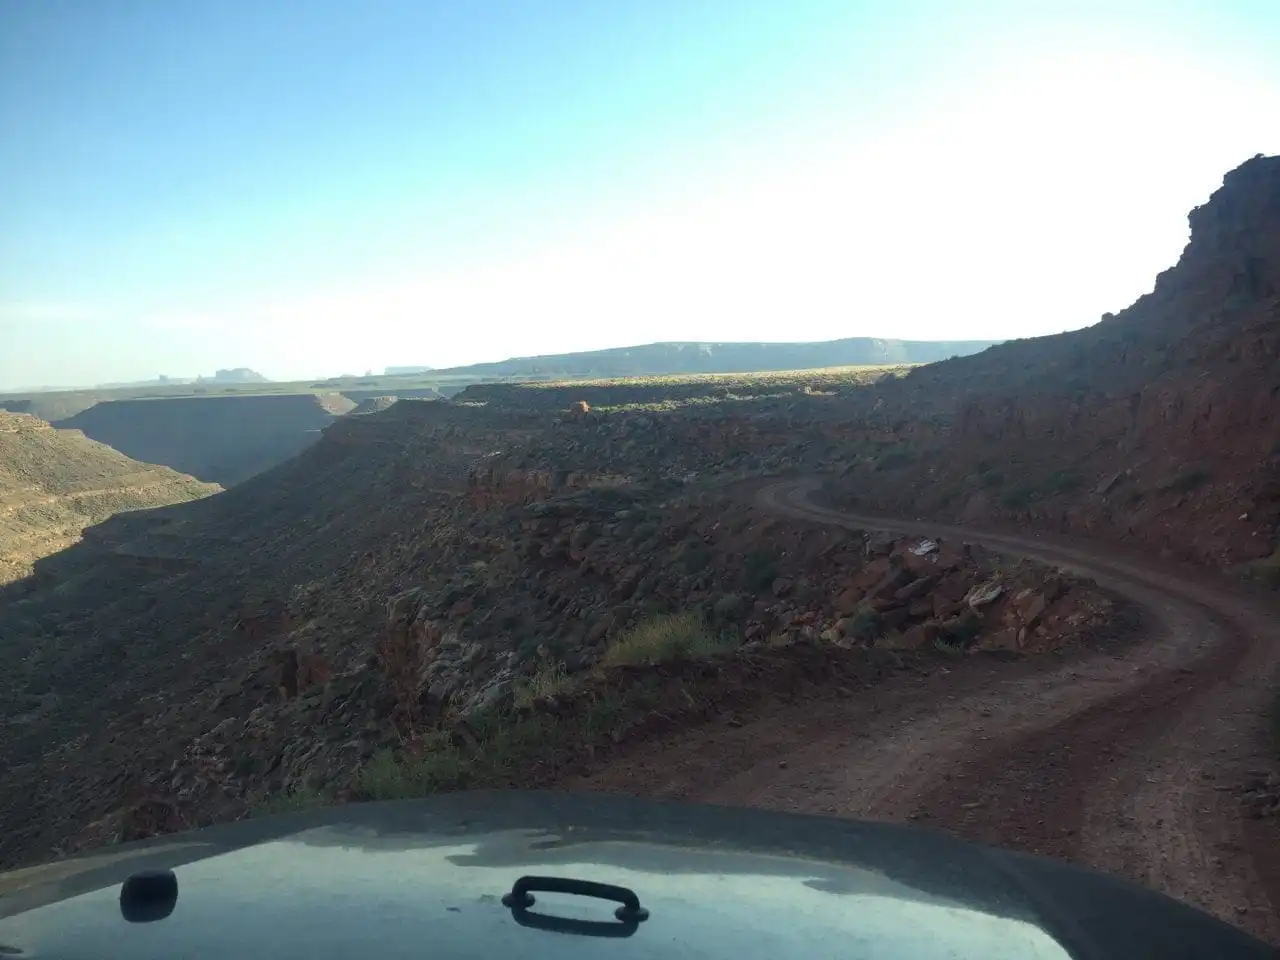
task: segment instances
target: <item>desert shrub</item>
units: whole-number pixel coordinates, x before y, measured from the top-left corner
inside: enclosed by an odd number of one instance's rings
[[[873,640],[882,634],[883,628],[883,619],[879,613],[867,606],[860,606],[849,620],[853,621],[849,626],[849,637],[864,642]]]
[[[874,470],[878,472],[902,468],[913,462],[914,456],[909,450],[897,449],[888,452],[877,458]]]
[[[444,728],[435,729],[409,749],[379,751],[358,773],[354,785],[356,796],[369,800],[407,799],[452,790],[510,785],[533,760],[543,761],[570,746],[619,740],[634,723],[663,700],[664,683],[658,677],[636,677],[623,689],[601,689],[583,706],[580,721],[568,725],[547,714],[516,715],[493,709],[470,715],[456,733]]]
[[[748,589],[755,593],[759,593],[769,589],[777,578],[779,569],[777,559],[769,550],[755,549],[746,554],[744,558],[744,567],[745,583]]]
[[[419,749],[399,756],[390,750],[383,750],[374,755],[358,774],[355,786],[360,795],[372,800],[388,800],[418,797],[465,785],[470,764],[445,731],[437,731],[425,741]]]
[[[458,745],[448,731],[438,729],[425,738],[417,748],[398,754],[389,750],[378,752],[359,772],[355,785],[358,795],[371,800],[388,800],[414,798],[449,790],[501,784],[533,753],[553,746],[564,733],[551,717],[531,716],[523,718],[504,718],[478,736],[475,743],[464,747]]]
[[[981,621],[977,616],[970,613],[959,617],[948,627],[943,632],[942,641],[963,648],[971,644],[980,634],[982,625]]]
[[[932,643],[936,651],[945,655],[955,657],[962,656],[965,652],[965,645],[959,642],[941,637],[937,637]]]
[[[654,665],[676,660],[694,660],[706,658],[727,651],[733,644],[709,632],[700,616],[691,610],[679,613],[653,616],[622,632],[610,642],[602,661],[605,666]]]
[[[1011,509],[1018,509],[1030,505],[1036,498],[1036,492],[1030,485],[1023,483],[1011,488],[1003,493],[1000,498],[1000,503],[1004,506]]]
[[[483,741],[498,735],[500,731],[512,722],[512,717],[508,712],[496,706],[489,706],[473,710],[466,714],[464,723],[466,727],[477,740]]]
[[[584,709],[581,723],[583,732],[589,740],[598,740],[612,736],[620,730],[626,713],[626,705],[622,697],[610,691],[606,691],[591,701]]]
[[[564,696],[575,688],[577,682],[570,675],[565,664],[560,662],[543,666],[530,677],[517,683],[514,692],[514,703],[517,708],[526,708],[538,701]]]
[[[295,812],[327,806],[331,800],[318,791],[307,789],[296,789],[271,795],[252,805],[251,813],[255,816],[265,816]]]
[[[558,724],[553,716],[535,715],[512,721],[481,741],[472,749],[464,754],[464,767],[466,783],[483,785],[506,783],[526,759],[543,751],[554,749],[567,734],[567,730]]]
[[[700,542],[688,542],[681,554],[680,563],[685,573],[690,574],[700,573],[710,565],[712,558],[712,552],[706,545]]]
[[[1058,495],[1077,490],[1083,483],[1083,479],[1077,472],[1066,470],[1060,470],[1053,473],[1046,481],[1043,488],[1044,492],[1049,495]]]
[[[934,501],[937,507],[942,508],[948,507],[962,498],[964,493],[964,489],[962,483],[953,483],[944,487],[938,492]]]
[[[1073,470],[1058,470],[1038,482],[1022,482],[1007,490],[1000,496],[1000,501],[1003,506],[1013,509],[1020,509],[1047,497],[1068,493],[1077,489],[1083,484],[1083,477]]]
[[[1004,472],[997,468],[987,468],[980,471],[978,475],[978,482],[980,486],[986,489],[992,489],[1000,487],[1004,481]]]

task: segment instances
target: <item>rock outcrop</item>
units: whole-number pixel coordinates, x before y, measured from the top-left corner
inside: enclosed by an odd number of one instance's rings
[[[899,381],[881,384],[878,416],[891,425],[893,437],[852,457],[846,478],[831,487],[840,501],[866,508],[987,521],[1014,522],[1136,541],[1174,557],[1249,570],[1275,563],[1280,540],[1280,344],[1280,158],[1256,157],[1227,175],[1220,190],[1190,214],[1191,239],[1177,265],[1158,276],[1153,290],[1126,309],[1082,331],[997,346],[983,353],[918,369]],[[904,460],[887,470],[882,458],[891,450]]]

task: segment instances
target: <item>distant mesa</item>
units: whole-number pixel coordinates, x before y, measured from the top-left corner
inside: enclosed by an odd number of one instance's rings
[[[270,383],[270,379],[249,368],[235,368],[231,369],[219,369],[210,377],[199,375],[194,378],[188,377],[173,377],[162,374],[151,380],[103,383],[98,384],[92,389],[115,389],[160,386],[175,386],[212,383],[227,384]]]
[[[403,376],[427,373],[432,372],[435,368],[428,366],[389,366],[385,368],[384,376]]]
[[[267,383],[271,382],[267,377],[248,368],[236,368],[232,369],[218,369],[212,378],[198,377],[196,382],[237,383]]]
[[[850,366],[917,364],[976,354],[1001,341],[913,341],[870,338],[850,338],[820,342],[669,342],[567,354],[514,358],[502,361],[434,370],[435,375],[448,377],[558,379],[781,371]]]

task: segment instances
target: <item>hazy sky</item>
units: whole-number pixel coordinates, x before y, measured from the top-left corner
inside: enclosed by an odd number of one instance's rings
[[[882,2],[791,0],[0,0],[0,386],[100,382],[249,365],[274,378],[308,377],[406,364],[442,365],[661,340],[813,340],[862,335],[930,339],[1009,338],[1084,326],[1142,294],[1187,242],[1185,214],[1249,155],[1280,151],[1280,7],[1260,2]]]

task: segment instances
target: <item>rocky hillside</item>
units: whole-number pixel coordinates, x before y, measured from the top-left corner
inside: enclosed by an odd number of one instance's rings
[[[850,432],[850,462],[831,492],[842,502],[862,509],[1039,526],[1143,543],[1164,554],[1239,569],[1280,583],[1280,226],[1280,158],[1256,157],[1227,175],[1220,190],[1190,214],[1191,239],[1177,265],[1159,276],[1152,291],[1124,310],[1080,332],[1009,343],[976,355],[918,369],[899,381],[887,381]],[[875,438],[858,429],[866,423],[876,424]]]
[[[1088,639],[1114,618],[1113,601],[1094,587],[1050,571],[1012,565],[962,545],[872,538],[762,516],[722,483],[731,475],[817,463],[824,445],[804,409],[706,411],[564,415],[466,403],[403,400],[378,412],[341,418],[297,458],[209,500],[100,523],[78,546],[44,562],[44,587],[0,606],[0,630],[7,638],[1,693],[0,861],[12,862],[63,848],[242,814],[282,794],[371,790],[361,772],[406,737],[472,726],[584,678],[667,615],[693,617],[699,642],[731,657],[771,656],[785,672],[788,650],[799,643],[812,651],[796,660],[821,677],[829,650],[862,662],[869,645],[907,656],[949,657],[986,649],[1017,655]],[[486,780],[526,774],[505,766]],[[802,406],[833,399],[798,395]]]
[[[217,492],[219,488],[162,467],[136,461],[73,430],[57,430],[34,417],[0,411],[0,585],[29,576],[35,562],[76,542],[85,528],[118,512],[193,500]]]
[[[76,429],[137,459],[162,463],[205,480],[229,487],[282,462],[316,441],[325,427],[354,407],[356,402],[342,395],[288,394],[284,395],[160,398],[109,401],[94,405],[56,425]]]

